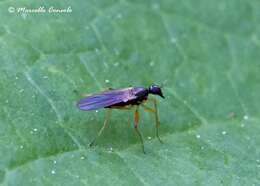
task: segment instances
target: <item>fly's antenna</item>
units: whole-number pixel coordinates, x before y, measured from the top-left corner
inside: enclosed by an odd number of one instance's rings
[[[168,80],[164,80],[160,85],[159,87],[162,88],[165,86]]]

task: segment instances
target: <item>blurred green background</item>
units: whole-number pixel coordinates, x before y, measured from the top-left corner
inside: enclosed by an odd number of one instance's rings
[[[2,185],[154,185],[260,185],[260,116],[259,112],[260,90],[260,39],[259,14],[260,0],[226,0],[214,1],[200,0],[196,1],[188,0],[181,1],[171,0],[133,0],[41,1],[26,0],[10,1],[1,0],[0,5],[0,173],[0,181]],[[89,148],[88,144],[97,133],[104,119],[104,110],[85,112],[78,110],[75,105],[83,94],[98,92],[108,87],[119,88],[135,85],[149,86],[152,82],[159,84],[167,80],[164,90],[165,100],[158,98],[161,124],[160,133],[165,144],[161,145],[155,138],[154,120],[149,113],[141,112],[140,129],[145,140],[146,156],[142,153],[140,143],[133,129],[133,113],[125,111],[113,111],[109,126],[94,148]],[[62,13],[49,13],[48,8],[53,7],[59,9],[71,7],[72,12]],[[24,7],[30,9],[44,8],[46,12],[34,13],[18,10]]]

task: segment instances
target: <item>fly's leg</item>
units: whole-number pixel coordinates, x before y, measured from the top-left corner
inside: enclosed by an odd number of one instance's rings
[[[111,111],[111,109],[108,109],[106,112],[106,114],[103,126],[102,127],[99,131],[97,135],[92,141],[89,145],[90,147],[94,145],[94,144],[98,138],[102,133],[103,131],[106,127],[108,123],[110,117]]]
[[[134,117],[134,127],[136,132],[140,139],[142,147],[143,152],[145,155],[144,145],[142,136],[138,128],[139,120],[139,116],[138,105],[135,110]]]
[[[160,139],[159,134],[159,129],[160,123],[158,114],[157,103],[156,99],[149,99],[153,102],[154,108],[151,108],[147,106],[142,104],[143,108],[144,106],[145,111],[147,111],[153,113],[155,117],[156,131],[156,136],[160,143],[162,143],[164,142]]]

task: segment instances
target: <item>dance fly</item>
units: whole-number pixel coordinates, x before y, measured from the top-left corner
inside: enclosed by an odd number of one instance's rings
[[[100,136],[107,125],[110,117],[111,109],[130,109],[134,108],[134,128],[140,139],[142,145],[142,149],[144,153],[145,153],[142,135],[138,129],[139,119],[139,106],[143,106],[144,110],[150,112],[154,114],[156,127],[156,136],[161,143],[162,142],[159,136],[158,129],[160,124],[158,115],[157,104],[156,100],[153,98],[148,98],[148,95],[151,94],[157,95],[164,98],[162,91],[160,86],[153,84],[147,88],[141,86],[135,87],[131,87],[120,89],[110,89],[107,91],[102,92],[90,95],[83,98],[77,103],[78,108],[85,111],[101,109],[106,107],[107,111],[105,118],[104,123],[97,136],[90,144],[91,147],[95,143],[96,139]],[[144,104],[148,101],[151,101],[153,104],[153,109]]]

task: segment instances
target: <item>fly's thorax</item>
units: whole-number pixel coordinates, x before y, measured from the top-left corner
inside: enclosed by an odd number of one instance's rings
[[[133,87],[132,90],[133,95],[136,96],[137,99],[142,99],[143,97],[143,99],[147,98],[147,97],[149,93],[148,89],[143,87]]]

